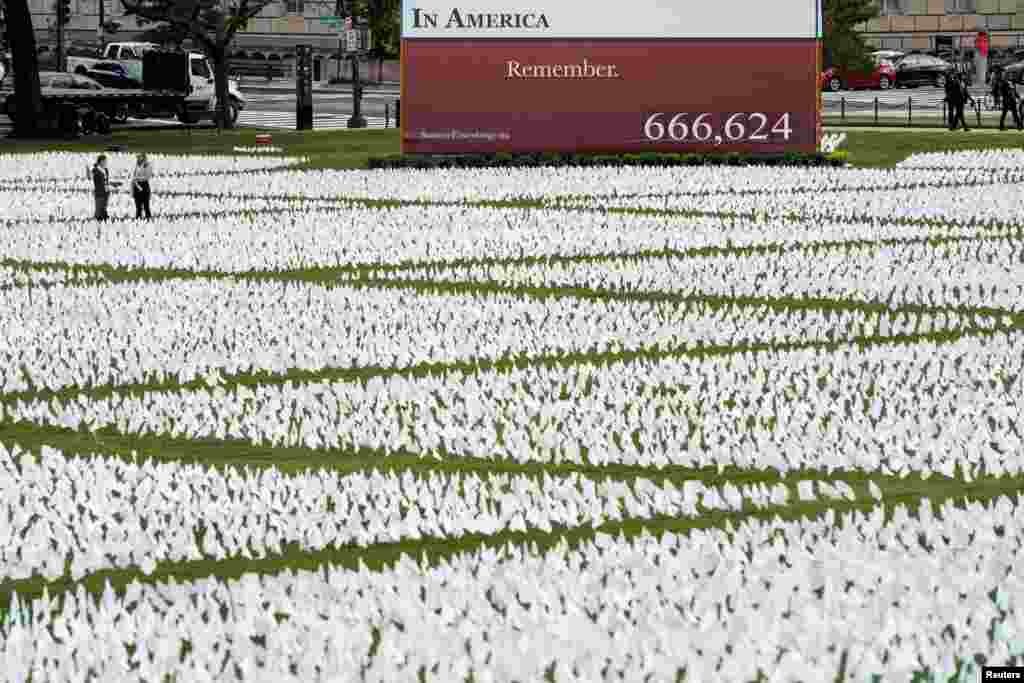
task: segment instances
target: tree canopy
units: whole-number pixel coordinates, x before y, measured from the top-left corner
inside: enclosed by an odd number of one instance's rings
[[[857,25],[879,16],[880,7],[871,0],[823,0],[823,58],[825,67],[835,66],[852,69],[867,68],[870,63],[869,54],[871,49],[867,44],[860,32],[855,29]]]
[[[200,48],[213,63],[219,112],[219,122],[223,128],[233,125],[227,104],[229,100],[227,75],[229,62],[229,49],[238,31],[263,10],[273,0],[230,0],[231,4],[226,4],[218,0],[121,0],[126,16],[135,16],[140,26],[155,24],[151,30],[154,36],[162,33],[172,40],[187,36]]]
[[[39,119],[38,114],[41,110],[40,82],[38,72],[38,61],[35,38],[28,0],[4,0],[5,29],[10,43],[14,73],[15,99],[15,134],[19,136],[29,136],[36,133]]]

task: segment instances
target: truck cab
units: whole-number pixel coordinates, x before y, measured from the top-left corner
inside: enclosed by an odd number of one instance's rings
[[[143,58],[147,52],[159,49],[159,45],[154,43],[138,42],[116,42],[105,45],[103,56],[104,60],[119,63],[125,68],[129,77],[142,83]],[[189,52],[189,71],[191,87],[191,96],[196,99],[205,98],[210,99],[215,96],[214,78],[212,70],[204,55],[194,52]]]
[[[89,75],[89,70],[98,62],[113,62],[121,65],[130,79],[143,83],[143,59],[147,52],[160,49],[159,45],[149,42],[114,42],[106,45],[99,60],[76,59],[74,69],[69,61],[68,70],[85,75]],[[193,118],[196,113],[204,109],[211,111],[216,108],[216,92],[214,74],[209,62],[203,54],[196,52],[188,52],[188,61],[189,89],[186,109],[189,113],[186,118]],[[228,86],[232,120],[236,119],[239,111],[245,108],[246,99],[239,89],[236,81],[230,81]]]

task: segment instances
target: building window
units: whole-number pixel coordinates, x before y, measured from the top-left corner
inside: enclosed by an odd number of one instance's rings
[[[893,15],[907,15],[909,0],[880,0],[880,13],[882,16]]]
[[[976,0],[946,0],[946,13],[953,14],[976,13]]]
[[[991,30],[1010,30],[1010,15],[991,15],[987,17],[987,28]]]
[[[304,0],[286,0],[286,14],[295,14],[300,15],[304,14]]]

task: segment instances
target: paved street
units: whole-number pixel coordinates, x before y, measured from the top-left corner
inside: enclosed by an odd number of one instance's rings
[[[294,88],[278,87],[270,89],[250,87],[242,85],[242,90],[249,101],[247,111],[266,111],[273,112],[286,111],[294,114],[295,102]],[[314,113],[320,115],[350,115],[352,110],[352,101],[351,86],[333,86],[329,89],[325,88],[314,91]],[[362,102],[364,116],[384,118],[387,113],[393,112],[395,101],[399,98],[400,92],[397,85],[373,86],[364,88]]]
[[[282,129],[294,129],[296,124],[295,95],[284,87],[269,88],[243,87],[243,92],[248,100],[248,107],[239,115],[239,127]],[[318,90],[314,92],[314,129],[345,129],[352,112],[352,99],[350,87],[343,89]],[[369,86],[364,91],[362,112],[370,128],[395,127],[394,106],[399,96],[398,86]],[[176,120],[156,119],[141,120],[132,118],[127,124],[117,125],[118,129],[135,128],[181,126]],[[0,113],[0,131],[10,130],[10,122]],[[0,91],[0,102],[5,98],[10,91]]]
[[[909,97],[914,117],[941,114],[944,92],[941,88],[921,87],[912,89],[876,90],[853,90],[823,93],[823,107],[825,115],[838,116],[843,112],[850,117],[874,116],[875,100],[878,99],[878,114],[880,119],[896,119],[907,116]],[[278,81],[269,86],[259,84],[243,85],[242,89],[248,99],[248,107],[240,114],[239,123],[240,127],[283,129],[295,129],[295,98],[293,86],[287,81]],[[314,91],[314,129],[344,129],[352,112],[351,85],[338,86],[320,87]],[[395,102],[399,99],[400,90],[397,84],[371,84],[364,89],[362,112],[371,128],[393,127]],[[177,120],[141,120],[132,119],[121,127],[135,128],[157,126],[178,126]],[[971,92],[982,104],[984,113],[990,105],[990,97],[984,87],[974,87]],[[10,128],[9,122],[0,114],[0,130]],[[0,99],[6,96],[6,92],[0,90]]]

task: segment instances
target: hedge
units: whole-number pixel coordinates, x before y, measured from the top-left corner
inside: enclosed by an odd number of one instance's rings
[[[615,167],[642,166],[670,167],[675,166],[709,166],[718,165],[741,166],[757,165],[780,166],[845,166],[846,155],[838,155],[791,153],[776,155],[748,154],[683,154],[661,153],[609,154],[577,154],[537,153],[521,154],[497,153],[493,154],[427,155],[401,154],[370,158],[367,165],[371,169],[421,169],[586,166],[611,166]]]

